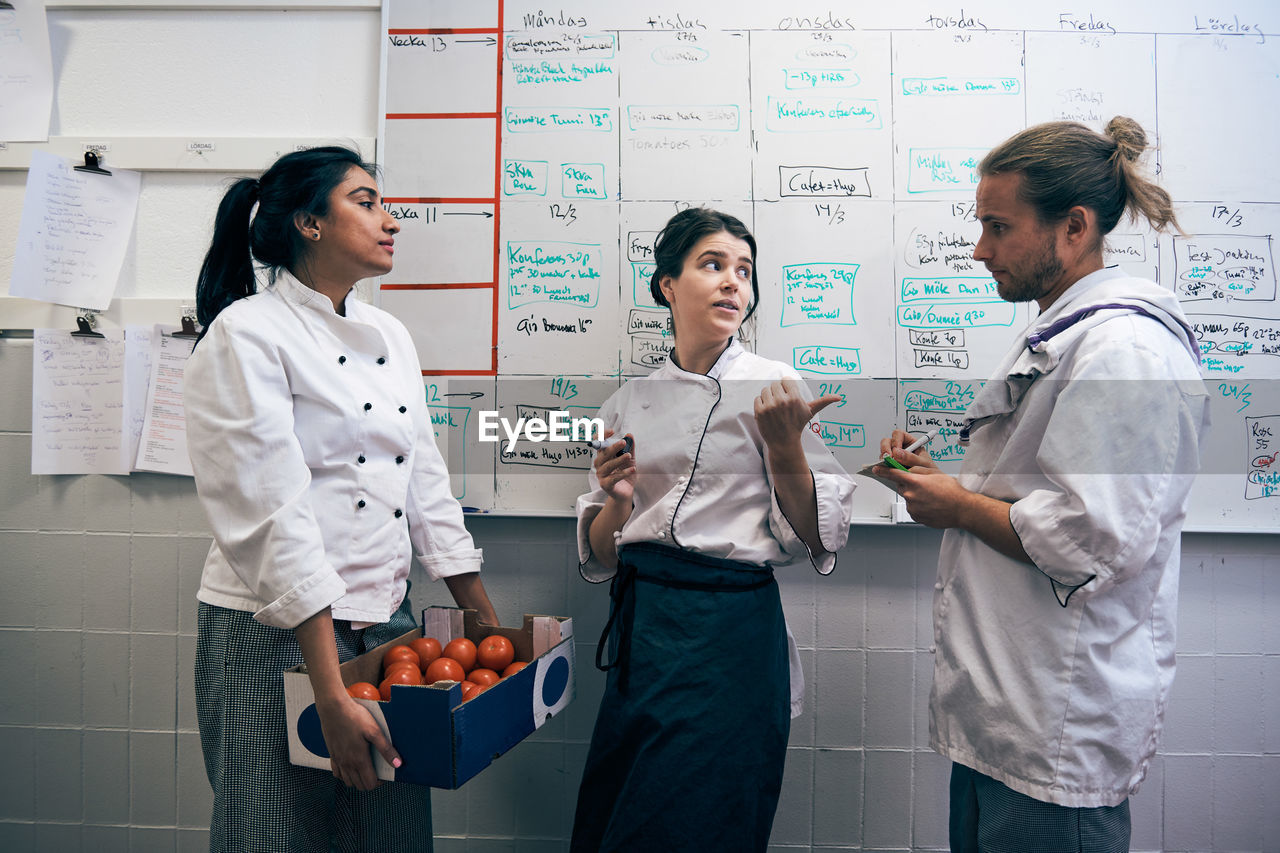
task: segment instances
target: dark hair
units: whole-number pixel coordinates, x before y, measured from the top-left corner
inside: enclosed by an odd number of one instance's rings
[[[1142,175],[1138,161],[1149,144],[1141,126],[1131,118],[1117,116],[1110,120],[1102,134],[1076,122],[1053,122],[1036,125],[1019,132],[988,153],[978,166],[979,175],[1018,173],[1022,175],[1019,198],[1034,208],[1043,224],[1059,222],[1077,205],[1092,209],[1097,216],[1101,236],[1110,233],[1127,210],[1131,222],[1142,216],[1158,231],[1178,227],[1169,193]]]
[[[753,263],[751,272],[752,300],[743,319],[744,323],[754,313],[759,301],[759,286],[754,262],[757,250],[755,239],[743,223],[737,217],[718,211],[700,207],[684,209],[671,218],[657,236],[654,249],[655,269],[650,282],[651,295],[660,306],[670,307],[660,287],[661,280],[667,276],[680,277],[686,258],[698,241],[709,235],[724,232],[744,241],[750,246]]]
[[[254,261],[272,267],[291,267],[303,252],[303,242],[294,222],[298,213],[322,217],[328,213],[329,197],[334,188],[341,184],[353,164],[373,176],[375,167],[363,161],[357,152],[341,146],[326,146],[292,152],[279,158],[259,179],[243,178],[236,181],[225,194],[217,210],[212,241],[199,273],[196,292],[197,319],[205,330],[221,311],[235,301],[256,292]],[[255,203],[258,211],[250,220]]]

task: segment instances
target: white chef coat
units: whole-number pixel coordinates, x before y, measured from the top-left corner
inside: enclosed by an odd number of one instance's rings
[[[804,559],[825,575],[835,569],[836,553],[848,539],[854,483],[812,428],[803,432],[802,443],[815,483],[818,531],[826,553],[812,556],[779,507],[765,459],[765,446],[754,417],[754,400],[765,386],[784,377],[796,380],[806,399],[813,399],[798,373],[785,365],[747,352],[735,338],[705,376],[684,370],[670,360],[651,375],[628,380],[598,411],[606,428],[634,435],[637,470],[633,512],[615,537],[617,544],[656,542],[702,554],[762,566],[785,566]],[[594,582],[606,581],[614,574],[592,555],[588,528],[608,498],[591,470],[588,475],[590,491],[577,500],[579,557],[583,576]],[[788,628],[793,715],[801,710],[803,678],[793,637]]]
[[[284,269],[262,291],[229,305],[213,321],[186,365],[184,385],[188,447],[199,495],[214,533],[197,597],[208,604],[250,612],[264,624],[290,629],[328,605],[334,618],[349,620],[358,627],[386,621],[403,600],[412,557],[416,555],[431,579],[480,570],[481,557],[463,523],[461,508],[451,494],[447,470],[436,445],[416,351],[404,326],[390,314],[348,296],[345,317],[336,313],[329,298],[308,288]]]
[[[931,745],[940,753],[1033,798],[1072,807],[1115,806],[1138,788],[1157,745],[1174,670],[1174,638],[1181,530],[1208,420],[1208,398],[1198,372],[1197,343],[1174,296],[1166,290],[1108,267],[1074,283],[1022,336],[965,414],[969,442],[959,480],[965,488],[1012,503],[1010,520],[1034,566],[1004,556],[968,532],[952,528],[943,535],[934,604],[935,672],[930,707]],[[1094,305],[1137,306],[1144,314],[1116,306],[1089,312]]]

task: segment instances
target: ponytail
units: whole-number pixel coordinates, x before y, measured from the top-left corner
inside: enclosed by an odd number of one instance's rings
[[[1156,231],[1178,228],[1170,195],[1143,174],[1139,160],[1149,145],[1144,131],[1134,119],[1118,116],[1110,121],[1101,135],[1082,124],[1071,122],[1050,122],[1029,127],[1002,143],[986,155],[977,168],[980,175],[1016,173],[1022,176],[1018,197],[1035,209],[1042,223],[1056,223],[1065,218],[1072,207],[1083,206],[1095,212],[1101,237],[1111,232],[1125,213],[1135,223],[1139,217],[1146,219]]]
[[[233,302],[256,293],[255,262],[271,268],[293,268],[306,249],[294,223],[300,213],[322,218],[329,213],[329,195],[346,177],[352,166],[357,166],[373,177],[375,170],[353,150],[338,146],[323,146],[289,153],[278,159],[259,179],[243,178],[233,184],[220,203],[215,220],[213,237],[199,274],[196,291],[197,319],[206,331],[218,314]]]
[[[215,220],[213,239],[203,261],[197,281],[196,296],[197,320],[206,330],[216,316],[232,302],[257,292],[250,248],[250,215],[259,195],[259,181],[243,177],[229,189],[219,205]]]
[[[1182,232],[1176,221],[1171,197],[1166,190],[1146,178],[1140,171],[1139,161],[1147,146],[1147,138],[1141,126],[1133,119],[1117,115],[1109,121],[1104,132],[1115,144],[1112,160],[1117,182],[1125,194],[1125,208],[1131,221],[1136,222],[1140,216],[1146,219],[1156,231],[1176,230]]]

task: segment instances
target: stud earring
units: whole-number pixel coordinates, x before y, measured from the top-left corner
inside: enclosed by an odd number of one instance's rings
[[[319,240],[321,236],[319,230],[314,230],[311,235],[313,240]]]

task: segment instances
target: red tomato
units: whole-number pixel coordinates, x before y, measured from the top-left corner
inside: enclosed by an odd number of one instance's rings
[[[412,640],[409,645],[418,655],[421,668],[425,669],[431,662],[441,656],[443,650],[440,643],[435,637],[423,637]]]
[[[348,695],[354,698],[373,700],[378,701],[381,697],[379,688],[368,682],[355,682],[347,688]]]
[[[390,693],[392,685],[397,684],[419,685],[423,683],[422,674],[408,668],[397,668],[385,677],[380,686],[380,695],[383,701],[390,701]]]
[[[486,668],[478,667],[469,672],[467,679],[478,685],[485,686],[489,686],[497,682],[500,677],[494,670]]]
[[[462,698],[464,702],[469,699],[474,695],[481,691],[481,686],[468,680],[461,683],[462,694]]]
[[[426,684],[432,684],[443,680],[461,682],[465,679],[466,674],[460,663],[450,657],[439,657],[428,666],[423,678]]]
[[[402,659],[393,661],[387,665],[383,671],[383,677],[384,679],[395,670],[402,669],[408,669],[422,673],[412,661]]]
[[[526,666],[528,662],[520,661],[515,661],[502,670],[501,676],[504,678],[518,672]]]
[[[482,640],[477,647],[477,660],[479,666],[497,671],[501,671],[514,661],[515,654],[514,647],[509,639],[501,635],[490,635]]]
[[[421,669],[421,664],[417,653],[410,646],[402,644],[394,645],[384,653],[382,660],[383,666],[385,670],[391,663],[398,660],[408,660]]]
[[[443,656],[451,658],[459,663],[465,672],[470,672],[476,665],[477,650],[473,642],[465,638],[456,638],[448,643],[443,650]]]

